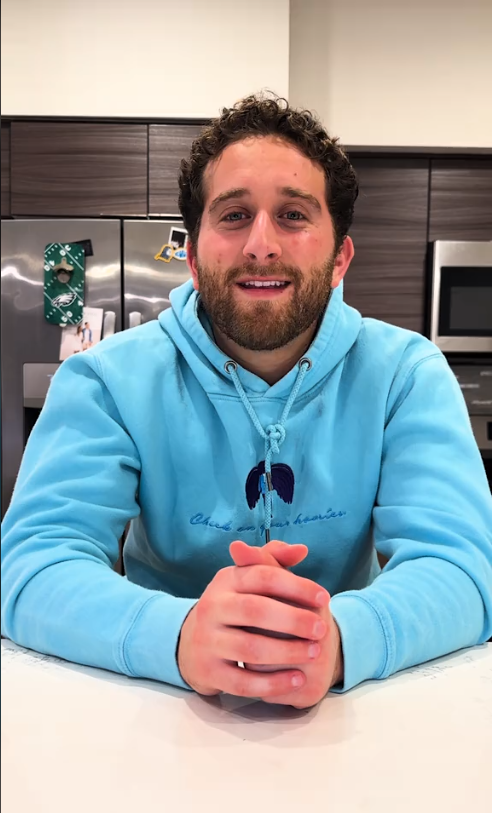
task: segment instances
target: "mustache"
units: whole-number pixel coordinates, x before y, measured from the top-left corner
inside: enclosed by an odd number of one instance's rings
[[[247,263],[241,266],[229,269],[226,275],[226,283],[230,284],[234,283],[242,277],[247,276],[254,276],[260,278],[269,278],[273,276],[280,276],[287,281],[299,285],[302,281],[302,272],[298,267],[279,263],[271,264],[267,266],[262,266],[255,263]]]

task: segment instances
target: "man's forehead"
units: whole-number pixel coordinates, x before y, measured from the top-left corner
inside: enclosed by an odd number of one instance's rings
[[[232,189],[244,189],[251,193],[252,189],[268,177],[268,189],[280,192],[288,187],[302,188],[307,192],[315,191],[312,187],[324,189],[324,173],[320,166],[302,153],[294,144],[287,143],[283,138],[269,137],[249,137],[228,145],[218,157],[207,165],[203,175],[205,198],[209,204],[211,199]],[[261,167],[261,172],[255,172],[255,167]]]

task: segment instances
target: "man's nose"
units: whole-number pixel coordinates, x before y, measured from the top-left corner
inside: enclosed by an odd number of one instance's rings
[[[263,263],[270,261],[275,261],[279,259],[282,253],[276,232],[275,226],[267,212],[262,211],[257,213],[248,234],[248,238],[243,249],[243,254],[248,260]]]

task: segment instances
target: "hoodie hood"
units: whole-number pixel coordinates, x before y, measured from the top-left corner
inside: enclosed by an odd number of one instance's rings
[[[159,322],[162,328],[171,338],[200,382],[205,391],[235,393],[235,388],[230,375],[225,369],[226,362],[230,360],[216,344],[205,328],[199,316],[200,297],[190,280],[170,292],[171,307],[159,314]],[[302,384],[299,392],[300,396],[315,386],[333,370],[349,351],[358,337],[362,321],[360,313],[343,302],[343,282],[333,292],[317,333],[305,356],[311,361],[311,367]],[[296,380],[299,369],[297,363],[286,375],[272,386],[259,377],[238,365],[237,372],[245,392],[257,395],[268,394],[279,398],[288,397]]]

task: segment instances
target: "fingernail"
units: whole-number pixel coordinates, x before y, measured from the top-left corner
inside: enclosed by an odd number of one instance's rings
[[[325,634],[326,630],[326,626],[324,622],[322,621],[317,621],[314,627],[314,636],[317,637],[321,637]]]
[[[298,688],[302,686],[304,682],[304,679],[302,675],[297,675],[292,678],[292,683],[293,687]]]
[[[315,658],[320,654],[321,648],[319,644],[317,643],[313,643],[309,646],[308,650],[308,654],[310,658]]]
[[[322,607],[328,605],[330,598],[330,597],[329,593],[325,591],[321,591],[316,595],[316,599],[315,599],[317,604]]]

